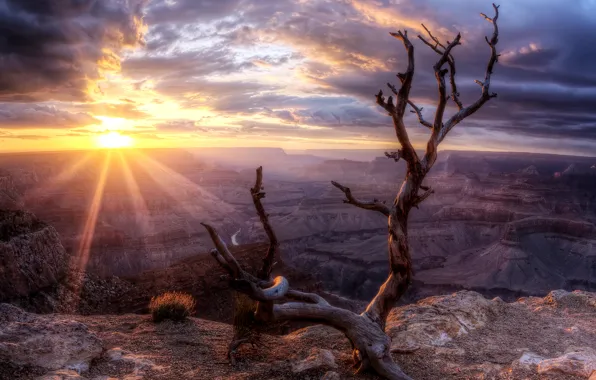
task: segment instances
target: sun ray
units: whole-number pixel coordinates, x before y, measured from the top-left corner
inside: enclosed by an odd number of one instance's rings
[[[86,268],[89,259],[89,255],[95,231],[98,216],[102,203],[107,176],[109,171],[111,160],[111,152],[108,152],[105,159],[96,187],[93,197],[89,206],[89,209],[81,238],[77,252],[74,258],[76,267],[79,271],[84,272]]]
[[[150,215],[144,198],[141,192],[136,179],[128,163],[127,159],[122,152],[118,152],[118,154],[122,168],[123,175],[127,190],[128,191],[132,207],[135,214],[135,222],[137,226],[140,226],[142,236],[153,233],[149,223]]]
[[[138,163],[160,188],[164,190],[190,217],[196,221],[201,221],[208,217],[207,213],[211,212],[215,215],[219,216],[224,215],[236,215],[237,211],[230,205],[226,202],[184,176],[152,158],[140,153]],[[187,202],[192,198],[194,201],[191,203]]]
[[[26,204],[32,200],[36,200],[48,194],[61,189],[64,184],[72,179],[89,161],[92,156],[93,155],[89,152],[76,162],[66,168],[60,173],[29,192],[25,193],[21,198],[22,202]]]

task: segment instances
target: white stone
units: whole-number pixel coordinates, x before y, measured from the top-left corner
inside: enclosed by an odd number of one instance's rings
[[[591,376],[596,369],[596,350],[588,347],[583,347],[579,348],[571,349],[566,353],[558,358],[546,359],[538,363],[538,374],[558,372],[571,375],[580,376],[587,378]]]
[[[103,349],[101,341],[82,323],[50,315],[39,315],[28,313],[14,306],[0,303],[0,361],[5,361],[17,366],[29,366],[38,367],[49,370],[71,369],[79,373],[88,369],[90,361],[100,356]]]

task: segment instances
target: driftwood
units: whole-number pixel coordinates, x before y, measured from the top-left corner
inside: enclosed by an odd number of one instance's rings
[[[204,224],[216,247],[212,255],[228,273],[231,287],[257,301],[255,316],[258,320],[266,322],[293,320],[306,320],[331,326],[343,332],[352,344],[354,363],[357,373],[372,369],[386,379],[410,379],[392,359],[390,347],[391,339],[384,331],[387,317],[394,304],[404,293],[412,280],[412,269],[407,230],[408,217],[411,210],[431,195],[434,191],[423,184],[423,180],[437,159],[437,148],[452,128],[479,109],[496,94],[490,92],[490,81],[494,66],[498,58],[496,47],[498,40],[498,6],[493,4],[495,14],[493,18],[480,14],[494,26],[491,38],[485,37],[490,50],[484,81],[475,81],[481,88],[481,94],[477,100],[465,108],[460,100],[455,78],[455,61],[451,51],[460,43],[460,33],[450,42],[443,44],[423,25],[429,37],[417,36],[440,56],[433,68],[438,88],[437,108],[432,122],[423,118],[422,111],[409,98],[415,67],[413,46],[405,30],[390,34],[402,42],[407,52],[407,70],[397,74],[401,87],[387,84],[393,95],[386,100],[381,90],[376,96],[377,104],[384,108],[392,119],[397,138],[401,148],[396,152],[387,152],[386,156],[396,161],[404,160],[407,166],[407,172],[400,189],[391,207],[377,200],[365,201],[356,198],[349,188],[336,182],[331,183],[345,194],[345,202],[360,208],[379,212],[388,217],[388,242],[389,272],[388,277],[364,312],[359,314],[333,306],[317,294],[300,292],[291,289],[287,280],[281,276],[270,279],[272,256],[268,255],[264,260],[264,266],[258,277],[249,274],[240,267],[222,239],[211,225]],[[419,123],[431,131],[424,156],[420,158],[411,143],[403,120],[408,104],[417,115]],[[278,244],[260,201],[264,194],[260,192],[262,173],[257,172],[257,182],[251,193],[258,213],[271,241],[270,251],[274,251]],[[445,121],[444,113],[449,98],[457,105],[457,112]],[[450,94],[447,93],[446,77],[449,73]]]

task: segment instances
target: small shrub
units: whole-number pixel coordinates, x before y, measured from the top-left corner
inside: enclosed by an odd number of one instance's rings
[[[193,297],[189,294],[178,292],[167,292],[163,294],[152,298],[149,305],[149,308],[151,312],[153,321],[158,323],[166,319],[169,319],[175,321],[182,321],[193,314],[196,303]]]

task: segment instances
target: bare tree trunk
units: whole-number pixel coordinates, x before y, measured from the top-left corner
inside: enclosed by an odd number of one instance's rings
[[[244,344],[250,344],[254,347],[262,345],[260,327],[254,322],[254,314],[258,306],[257,302],[253,301],[246,294],[238,293],[234,300],[234,335],[228,347],[227,357],[232,365],[236,365],[236,351]],[[268,217],[262,204],[261,199],[265,197],[264,188],[262,182],[263,176],[262,167],[256,168],[256,178],[255,185],[250,190],[251,196],[253,203],[270,243],[266,254],[263,259],[263,264],[257,275],[259,279],[267,281],[270,280],[271,272],[275,262],[279,245],[275,232],[269,222]]]
[[[451,53],[452,49],[461,43],[459,35],[445,46],[423,26],[433,43],[418,35],[420,39],[441,56],[434,67],[438,88],[437,108],[432,124],[423,118],[422,109],[416,106],[409,98],[414,72],[414,48],[405,31],[390,34],[403,42],[408,58],[407,71],[396,74],[402,85],[399,89],[389,83],[388,86],[396,97],[395,105],[391,96],[386,101],[381,90],[376,96],[376,101],[392,118],[396,135],[401,147],[398,151],[385,154],[396,162],[403,158],[407,166],[407,174],[393,203],[390,208],[378,200],[364,201],[355,198],[350,189],[336,182],[331,184],[343,192],[346,198],[343,202],[368,210],[377,211],[388,217],[388,248],[389,270],[388,277],[364,312],[360,314],[332,306],[319,295],[292,290],[287,280],[281,276],[270,279],[271,269],[278,243],[260,200],[266,195],[260,191],[262,187],[262,168],[257,169],[257,181],[251,193],[257,212],[270,240],[270,247],[264,260],[263,268],[257,277],[242,270],[222,239],[211,225],[204,224],[216,248],[212,253],[215,259],[229,274],[231,287],[237,291],[245,294],[257,302],[255,316],[258,320],[266,322],[296,320],[316,322],[330,326],[342,331],[352,344],[354,361],[358,373],[370,369],[387,379],[395,380],[410,379],[393,360],[391,354],[391,339],[385,332],[387,316],[395,304],[406,291],[412,279],[412,267],[408,233],[408,219],[410,211],[433,193],[432,189],[423,185],[423,180],[436,161],[438,146],[452,128],[464,119],[474,113],[496,95],[489,92],[491,75],[498,58],[496,47],[498,40],[498,6],[493,4],[495,12],[494,19],[480,14],[494,26],[492,38],[485,37],[492,53],[487,66],[484,82],[476,81],[481,87],[482,93],[478,100],[465,108],[460,100],[455,79],[455,61]],[[417,114],[420,124],[432,131],[424,157],[420,160],[410,141],[403,119],[407,104]],[[444,123],[444,111],[450,97],[457,106],[459,110]],[[447,95],[445,76],[450,73],[451,96]],[[450,69],[443,69],[446,64]]]

